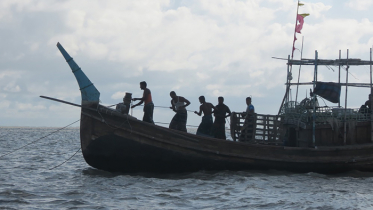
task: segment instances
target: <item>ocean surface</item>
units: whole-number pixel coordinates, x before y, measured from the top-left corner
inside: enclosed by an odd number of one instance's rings
[[[360,172],[356,171],[333,175],[328,175],[313,173],[306,173],[300,174],[281,171],[215,171],[211,172],[203,171],[192,173],[158,175],[160,174],[124,174],[104,172],[93,168],[86,164],[80,151],[79,128],[64,129],[56,132],[57,128],[0,127],[0,209],[347,209],[373,209],[373,173]]]

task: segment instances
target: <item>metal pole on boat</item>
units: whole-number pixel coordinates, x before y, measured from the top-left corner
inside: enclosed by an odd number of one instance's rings
[[[287,72],[287,83],[286,98],[286,103],[290,102],[289,101],[289,96],[290,86],[290,82],[289,78],[291,70],[290,67],[291,69],[290,65],[288,65]],[[288,55],[288,63],[290,62],[290,58]]]
[[[344,145],[346,145],[346,137],[347,133],[346,129],[347,129],[346,123],[347,107],[347,99],[348,85],[347,87],[348,81],[348,71],[349,67],[348,63],[349,55],[349,49],[347,49],[347,55],[346,72],[346,84],[345,99],[345,103],[344,120]]]
[[[301,65],[299,65],[298,79],[297,83],[296,96],[295,102],[297,102],[298,93],[299,83],[300,77]],[[301,53],[300,60],[302,60],[303,46],[304,36],[302,36],[302,42]]]
[[[373,97],[372,80],[372,48],[370,48],[370,92],[369,97],[370,103],[370,107],[373,107],[372,104],[373,106]],[[373,142],[373,112],[371,112],[370,115],[370,141]]]
[[[313,123],[313,137],[312,135],[313,146],[316,147],[315,142],[315,129],[316,113],[316,95],[313,93]],[[315,50],[315,61],[314,76],[313,87],[313,91],[314,93],[315,85],[316,87],[317,76],[318,54],[317,50]]]
[[[339,66],[338,79],[338,83],[340,86],[340,74],[341,64],[340,66],[341,58],[341,50],[339,50]],[[340,99],[338,103],[338,109],[340,106]]]
[[[370,94],[372,94],[372,48],[370,48]]]
[[[278,115],[280,115],[281,111],[284,106],[284,105],[286,102],[288,91],[288,79],[287,80],[286,87],[286,91],[284,95],[283,99],[278,112]],[[287,73],[286,77],[288,78],[288,76],[290,61],[290,55],[288,55],[287,69]]]

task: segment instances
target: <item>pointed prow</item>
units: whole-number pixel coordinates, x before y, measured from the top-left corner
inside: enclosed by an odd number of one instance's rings
[[[71,69],[75,76],[80,88],[82,100],[82,105],[85,105],[98,104],[99,102],[100,93],[89,79],[75,62],[71,56],[65,50],[60,43],[57,43],[57,46],[60,51],[69,65]]]

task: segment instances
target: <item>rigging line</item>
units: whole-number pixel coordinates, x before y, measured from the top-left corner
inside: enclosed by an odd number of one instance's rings
[[[159,108],[163,108],[170,109],[170,107],[162,106],[153,106]],[[105,106],[107,107],[111,107],[116,105],[118,104],[113,104],[115,105]],[[185,110],[189,112],[195,112],[190,110],[189,110]],[[145,106],[143,105],[137,105],[140,106]],[[132,100],[131,102],[131,107],[132,105]]]
[[[348,72],[349,74],[356,79],[359,80],[356,76],[349,71]],[[347,71],[347,68],[343,66],[341,66],[341,67]]]
[[[81,149],[80,147],[72,156],[60,164],[54,167],[49,169],[50,170],[52,170],[62,165],[68,161],[76,155]]]
[[[70,124],[55,131],[54,131],[47,135],[36,140],[29,143],[14,150],[5,154],[1,155],[0,158],[1,158],[8,155],[13,153],[19,150],[36,142],[40,141],[40,140],[45,138],[57,132],[66,128],[71,125],[76,123],[76,122],[80,121],[80,119]]]
[[[159,106],[153,106],[159,108],[163,108],[170,109],[172,107]],[[185,109],[186,111],[191,112],[195,112],[190,110]]]
[[[333,71],[334,73],[335,71],[331,66],[327,65],[326,66],[328,69]]]

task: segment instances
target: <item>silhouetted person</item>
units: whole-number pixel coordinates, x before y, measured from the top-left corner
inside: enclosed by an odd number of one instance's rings
[[[141,81],[143,82],[140,82],[140,87],[143,91],[144,90],[142,98],[135,98],[131,99],[134,101],[139,100],[141,101],[137,104],[132,106],[131,108],[133,108],[137,106],[142,104],[144,101],[144,107],[143,111],[144,111],[143,121],[146,122],[154,124],[153,117],[154,105],[152,101],[151,91],[147,88],[147,84],[145,81]]]
[[[122,114],[128,114],[129,112],[132,96],[132,93],[126,93],[123,99],[123,103],[118,103],[116,106],[116,110]]]
[[[252,134],[250,135],[246,135],[251,132],[248,131],[252,131],[253,128],[252,127],[255,119],[254,118],[255,109],[253,105],[251,103],[251,97],[247,97],[246,100],[246,104],[247,104],[245,120],[243,125],[241,129],[241,132],[240,141],[248,141],[252,140],[253,136]]]
[[[201,104],[199,112],[195,111],[194,113],[200,116],[201,116],[202,112],[204,115],[202,118],[202,120],[197,130],[197,135],[204,135],[211,136],[211,131],[213,123],[212,116],[212,111],[215,109],[213,105],[212,104],[205,101],[205,97],[200,95],[199,100]]]
[[[187,112],[186,108],[190,103],[188,100],[181,96],[177,96],[175,92],[173,91],[170,92],[170,97],[172,98],[171,102],[171,106],[170,108],[176,113],[172,119],[170,124],[169,127],[171,129],[178,130],[182,131],[187,132],[186,126],[187,120]]]
[[[229,107],[224,104],[224,98],[222,97],[218,97],[218,105],[215,106],[215,109],[213,113],[214,113],[215,119],[212,130],[213,137],[216,138],[222,139],[226,139],[225,129],[225,125],[226,121],[225,118],[231,115],[231,111],[230,111]]]

